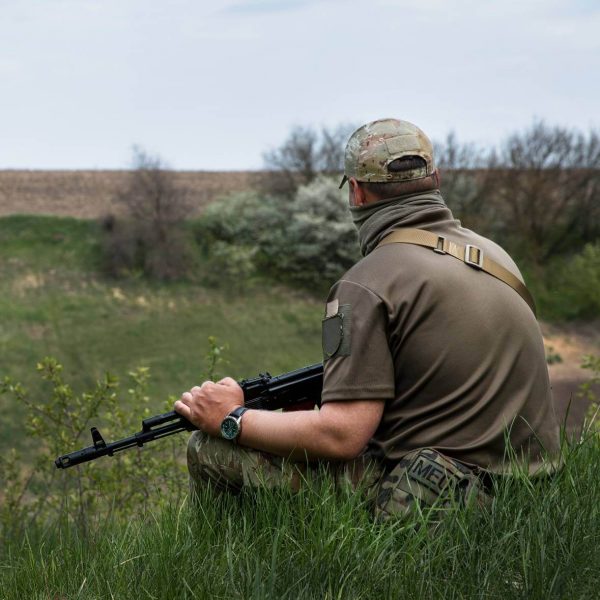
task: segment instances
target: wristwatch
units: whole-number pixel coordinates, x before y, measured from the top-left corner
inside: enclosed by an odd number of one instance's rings
[[[248,409],[244,407],[238,407],[230,412],[223,420],[220,427],[222,437],[227,440],[234,441],[237,439],[241,432],[241,420],[242,416]]]

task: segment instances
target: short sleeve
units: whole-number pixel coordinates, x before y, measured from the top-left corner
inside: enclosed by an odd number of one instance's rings
[[[366,399],[381,400],[392,399],[395,395],[395,390],[393,362],[388,343],[387,320],[387,311],[382,299],[366,287],[343,279],[334,285],[329,294],[326,317],[323,322],[324,380],[322,396],[322,402],[344,400],[362,400]],[[338,319],[341,330],[339,341],[332,332],[337,325],[336,319]]]

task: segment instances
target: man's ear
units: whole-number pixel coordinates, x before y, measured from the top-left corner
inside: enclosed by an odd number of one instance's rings
[[[438,188],[439,190],[441,183],[441,179],[442,179],[440,171],[436,168],[432,174],[433,180],[437,190]]]
[[[350,205],[358,207],[366,205],[367,200],[365,192],[361,187],[358,181],[354,177],[350,177],[348,181],[349,185],[350,201]]]

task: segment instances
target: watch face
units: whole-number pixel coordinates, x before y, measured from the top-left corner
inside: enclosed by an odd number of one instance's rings
[[[221,431],[222,437],[226,439],[231,440],[235,439],[239,433],[240,429],[239,421],[234,417],[228,416],[221,422]]]

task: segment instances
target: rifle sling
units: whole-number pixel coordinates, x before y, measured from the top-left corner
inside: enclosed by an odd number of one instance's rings
[[[498,279],[516,291],[529,306],[535,315],[536,311],[535,303],[529,291],[521,280],[510,271],[485,255],[482,249],[474,245],[463,246],[435,233],[418,229],[405,228],[393,231],[380,242],[376,248],[393,243],[405,243],[427,247],[433,249],[435,253],[450,255],[475,269],[480,270]]]

